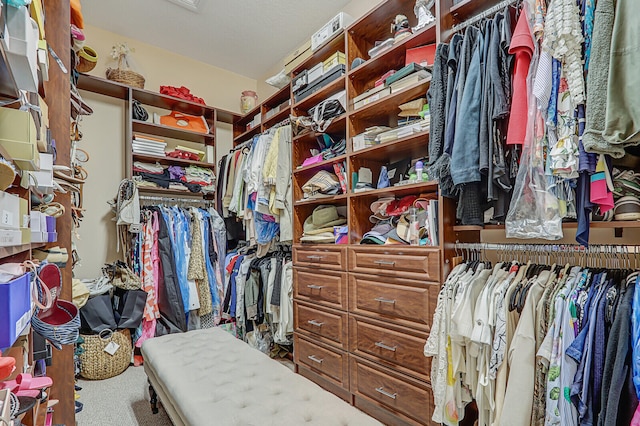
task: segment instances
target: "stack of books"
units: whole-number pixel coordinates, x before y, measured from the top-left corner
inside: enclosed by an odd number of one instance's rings
[[[134,134],[134,138],[132,144],[133,153],[138,154],[150,155],[164,157],[166,156],[165,151],[167,144],[164,140],[145,135],[138,134]]]

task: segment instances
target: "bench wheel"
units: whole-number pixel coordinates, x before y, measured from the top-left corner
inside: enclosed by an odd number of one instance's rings
[[[155,390],[151,384],[149,386],[150,397],[150,401],[152,412],[153,414],[157,414],[159,412],[158,405],[158,396]]]

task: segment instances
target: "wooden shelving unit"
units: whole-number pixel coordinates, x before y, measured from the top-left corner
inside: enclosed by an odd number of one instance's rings
[[[125,113],[128,118],[125,122],[125,163],[128,177],[134,176],[133,167],[133,161],[157,162],[166,166],[176,165],[181,166],[187,166],[194,165],[210,169],[216,174],[216,162],[183,160],[170,157],[163,157],[134,153],[132,147],[134,133],[140,133],[161,138],[168,138],[203,145],[200,149],[204,151],[207,146],[215,147],[215,139],[216,123],[221,122],[231,124],[240,119],[240,115],[221,109],[188,101],[142,89],[134,88],[101,78],[85,74],[80,74],[78,82],[79,89],[88,91],[123,100],[125,104]],[[137,100],[144,106],[154,107],[169,111],[175,111],[190,115],[203,116],[210,130],[207,134],[134,119],[132,115],[132,100]],[[201,197],[205,194],[195,194],[185,191],[140,187],[142,192],[153,192],[163,195],[171,196],[180,195],[197,195]]]
[[[290,87],[291,86],[287,85],[258,105],[253,109],[244,115],[236,117],[233,123],[234,133],[234,146],[250,140],[256,135],[264,132],[287,119],[291,113],[290,98],[291,100]],[[247,130],[247,126],[257,114],[261,114],[261,123]],[[275,114],[267,118],[266,113],[274,108],[279,109]]]

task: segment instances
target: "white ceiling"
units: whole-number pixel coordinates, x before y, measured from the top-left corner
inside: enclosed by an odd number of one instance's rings
[[[166,0],[83,0],[82,8],[85,19],[88,24],[196,59],[203,62],[255,79],[261,78],[277,63],[341,10],[350,0],[200,0],[199,12],[195,13]]]

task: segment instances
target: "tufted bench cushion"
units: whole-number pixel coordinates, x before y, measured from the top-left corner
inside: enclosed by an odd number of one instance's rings
[[[203,426],[207,425],[242,426],[290,425],[355,426],[380,425],[380,423],[312,382],[299,375],[219,328],[167,335],[145,341],[142,347],[145,370],[172,421],[176,425]]]

